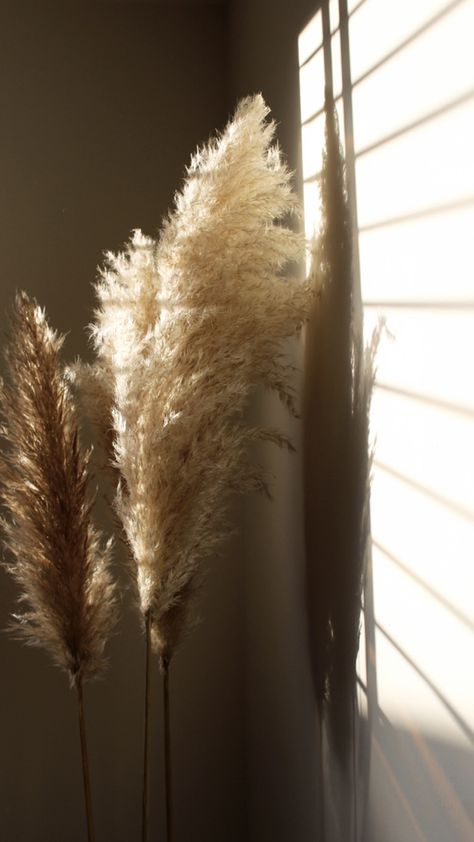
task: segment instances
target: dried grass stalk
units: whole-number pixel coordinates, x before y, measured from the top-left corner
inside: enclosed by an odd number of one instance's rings
[[[43,311],[22,292],[15,299],[10,335],[5,353],[7,377],[0,394],[4,447],[0,455],[0,495],[6,514],[3,520],[3,536],[8,555],[8,568],[21,588],[20,603],[26,607],[14,617],[14,629],[27,642],[47,649],[57,664],[68,672],[72,684],[77,686],[83,679],[93,676],[102,668],[105,643],[115,621],[114,587],[108,569],[111,550],[110,541],[103,547],[100,535],[91,523],[91,498],[87,491],[89,454],[82,451],[78,439],[78,427],[70,389],[62,371],[59,355],[63,340],[48,325]]]
[[[266,120],[269,111],[260,95],[243,101],[223,134],[194,156],[175,208],[165,224],[157,243],[136,231],[124,254],[110,256],[97,288],[99,302],[93,332],[96,360],[92,367],[77,367],[75,376],[94,415],[96,406],[107,407],[107,415],[97,420],[112,451],[119,482],[116,506],[136,568],[137,591],[143,616],[151,616],[154,649],[168,661],[192,619],[194,598],[202,577],[202,561],[217,549],[226,531],[226,508],[231,492],[266,488],[262,468],[249,462],[245,454],[250,440],[267,439],[284,446],[289,442],[278,431],[245,428],[241,416],[251,391],[260,384],[277,392],[290,411],[294,411],[290,369],[282,353],[282,341],[298,332],[306,318],[312,297],[312,287],[293,278],[284,281],[282,272],[289,262],[301,259],[305,241],[282,222],[299,208],[290,185],[290,176],[273,141],[275,126]]]

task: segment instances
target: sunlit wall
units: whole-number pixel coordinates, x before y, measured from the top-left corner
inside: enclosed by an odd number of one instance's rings
[[[471,251],[474,232],[474,0],[366,0],[350,2],[329,2],[333,85],[344,140],[344,89],[346,118],[352,110],[353,134],[347,137],[347,170],[355,176],[350,195],[358,236],[360,282],[367,335],[381,316],[387,323],[379,351],[371,420],[375,451],[372,490],[372,569],[366,586],[366,639],[362,641],[359,667],[361,724],[359,746],[360,773],[358,835],[364,842],[459,841],[474,840],[474,371],[474,262]],[[325,85],[322,12],[318,12],[301,34],[299,44],[302,141],[306,233],[309,237],[318,223],[319,181],[324,130],[323,98]]]

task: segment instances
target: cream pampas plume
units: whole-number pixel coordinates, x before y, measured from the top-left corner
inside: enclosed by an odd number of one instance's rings
[[[78,428],[70,390],[61,368],[59,354],[63,341],[49,326],[42,310],[23,293],[15,299],[10,338],[6,348],[7,379],[1,390],[2,433],[5,445],[0,457],[1,500],[6,511],[3,521],[4,541],[9,559],[8,568],[20,586],[23,611],[15,616],[15,629],[27,642],[47,649],[58,665],[65,669],[78,694],[89,840],[93,838],[82,698],[83,680],[96,675],[103,666],[104,646],[115,620],[115,607],[112,581],[109,573],[110,543],[102,548],[99,535],[91,523],[91,499],[88,494],[88,455],[81,450],[78,439]]]
[[[136,232],[123,255],[110,257],[97,289],[99,302],[93,336],[97,359],[92,368],[78,368],[75,372],[89,406],[108,405],[108,418],[102,420],[105,440],[112,429],[113,460],[120,480],[116,506],[134,562],[140,607],[164,670],[183,635],[190,626],[195,595],[202,580],[203,560],[217,548],[225,533],[227,503],[232,492],[266,488],[262,469],[248,460],[246,450],[250,441],[264,438],[285,446],[287,440],[278,431],[246,428],[241,417],[250,393],[259,385],[277,392],[289,409],[294,412],[290,369],[283,355],[282,341],[297,333],[306,319],[313,291],[308,284],[282,278],[283,269],[304,254],[304,240],[283,223],[286,216],[299,208],[290,184],[290,176],[273,141],[275,129],[261,95],[242,101],[224,133],[194,155],[181,191],[157,243]]]

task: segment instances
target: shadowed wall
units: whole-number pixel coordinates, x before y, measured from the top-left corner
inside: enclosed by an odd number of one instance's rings
[[[118,250],[134,226],[152,234],[165,215],[194,148],[227,120],[225,35],[226,21],[224,7],[141,3],[2,3],[0,7],[0,108],[2,116],[0,143],[0,277],[4,309],[16,288],[28,289],[46,307],[53,326],[68,333],[65,357],[86,353],[85,325],[90,321],[93,302],[91,285],[104,249]],[[230,548],[212,567],[202,605],[203,622],[178,654],[172,676],[175,795],[177,838],[191,840],[244,839],[243,746],[239,568]],[[83,842],[85,835],[80,758],[75,702],[65,679],[42,652],[27,649],[4,634],[0,636],[1,685],[0,690],[0,837],[11,842]],[[140,838],[143,677],[143,644],[130,593],[124,593],[122,621],[110,648],[110,668],[104,679],[86,687],[92,777],[98,839],[126,842]],[[153,722],[152,833],[162,838],[161,702]],[[14,587],[4,572],[0,573],[0,626],[3,630],[14,607]],[[162,691],[156,668],[153,681],[156,694]],[[126,585],[128,576],[122,568],[120,577]],[[110,527],[103,505],[103,520]]]

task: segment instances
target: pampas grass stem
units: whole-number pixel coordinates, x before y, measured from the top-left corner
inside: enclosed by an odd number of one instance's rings
[[[88,838],[88,842],[95,842],[95,836],[92,803],[87,739],[87,736],[84,709],[83,690],[82,681],[80,678],[76,685],[78,705],[79,723],[83,778],[85,806]]]
[[[149,611],[146,616],[145,623],[146,642],[145,645],[145,691],[144,714],[144,738],[143,761],[143,782],[142,805],[142,842],[147,842],[148,836],[149,800],[149,729],[151,701],[151,618]]]
[[[162,658],[160,662],[163,680],[163,705],[164,727],[164,750],[165,772],[165,799],[166,821],[166,842],[173,842],[174,837],[173,830],[172,789],[171,743],[170,722],[170,706],[169,677],[170,661],[166,658]]]

